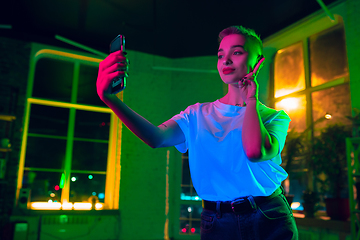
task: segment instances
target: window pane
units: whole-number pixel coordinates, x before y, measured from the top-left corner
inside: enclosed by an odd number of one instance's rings
[[[335,27],[310,37],[310,54],[311,74],[311,78],[312,86],[316,86],[330,81],[339,78],[346,76],[348,71],[347,62],[344,30],[342,24]]]
[[[37,98],[41,98],[54,100],[58,101],[69,102],[71,101],[71,95],[73,78],[73,74],[74,64],[70,62],[64,61],[48,58],[41,58],[36,65],[34,80],[34,84],[32,96]]]
[[[200,220],[198,221],[192,221],[192,225],[190,230],[191,232],[191,234],[200,234],[200,228],[201,222]]]
[[[303,56],[303,51],[302,42],[301,42],[278,51],[275,56],[274,82],[274,88],[275,98],[282,96],[301,90],[305,89],[305,84]]]
[[[319,121],[314,126],[315,131],[319,130],[325,127],[330,124],[334,124],[338,123],[341,124],[350,125],[351,121],[346,118],[346,116],[351,116],[351,110],[350,95],[349,84],[346,84],[319,91],[312,93],[313,113],[313,121]],[[326,121],[325,116],[326,114],[331,114],[331,119]]]
[[[180,223],[180,234],[186,234],[190,235],[195,234],[200,234],[200,220],[198,221],[192,221],[190,222],[186,220],[181,220]]]
[[[96,174],[71,173],[70,190],[70,199],[69,197],[70,202],[91,202],[90,197],[95,196],[97,197],[99,202],[104,202],[105,186],[106,175]]]
[[[181,204],[180,207],[180,233],[185,234],[199,234],[200,232],[200,222],[201,218],[202,206],[201,204],[195,204],[197,205],[191,204]]]
[[[108,148],[108,143],[102,143],[82,141],[74,141],[73,145],[73,149],[72,168],[74,170],[100,171],[106,171],[107,164]]]
[[[67,136],[68,127],[69,113],[69,109],[56,107],[47,106],[34,104],[31,104],[30,118],[29,123],[29,128],[28,132],[34,134],[42,134],[56,136]]]
[[[180,233],[183,234],[189,234],[190,230],[190,228],[189,230],[190,225],[188,220],[181,220],[180,223]]]
[[[190,185],[190,178],[191,178],[190,176],[189,161],[187,157],[183,157],[182,162],[182,185]]]
[[[25,163],[25,167],[46,168],[59,169],[63,169],[63,162],[65,159],[66,144],[66,140],[59,139],[32,137],[29,136],[27,141]]]
[[[299,132],[303,132],[306,128],[306,99],[305,95],[303,96],[290,98],[286,98],[280,101],[275,103],[275,109],[280,110],[285,110],[285,111],[289,116],[291,120],[290,124],[289,129],[295,129],[295,131]]]
[[[76,113],[75,129],[74,138],[87,138],[94,139],[109,140],[110,118],[110,113],[103,113],[77,110]]]
[[[60,202],[61,200],[61,189],[57,187],[59,187],[61,176],[62,173],[58,172],[54,172],[24,171],[23,184],[23,188],[31,188],[31,202],[38,201],[46,201],[46,202],[50,200]]]
[[[100,99],[98,95],[97,94],[96,87],[96,83],[98,72],[98,67],[87,65],[80,65],[78,90],[77,103],[79,103],[89,105],[94,105],[103,107],[107,107]]]

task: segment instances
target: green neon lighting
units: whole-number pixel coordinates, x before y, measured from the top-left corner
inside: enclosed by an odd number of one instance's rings
[[[62,173],[60,182],[59,186],[61,190],[64,186],[65,182],[65,175],[66,174]]]

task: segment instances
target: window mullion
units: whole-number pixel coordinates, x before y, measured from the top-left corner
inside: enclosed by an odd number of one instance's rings
[[[305,80],[306,92],[305,90],[306,98],[306,127],[308,128],[312,123],[312,107],[311,92],[307,90],[311,88],[311,76],[310,61],[309,44],[309,40],[307,37],[303,42],[303,50],[304,62]]]
[[[312,104],[311,91],[309,91],[311,88],[311,76],[310,57],[309,42],[309,38],[306,38],[303,42],[303,48],[304,52],[303,53],[304,58],[305,82],[306,90],[308,91],[305,91],[306,97],[306,128],[310,127],[310,131],[308,133],[308,138],[311,142],[312,141],[313,135],[313,121]],[[313,191],[314,189],[314,181],[309,181],[308,184],[307,188]],[[308,169],[309,173],[310,179],[313,179],[313,174],[312,169]]]
[[[61,199],[62,203],[67,202],[69,202],[70,184],[71,171],[72,159],[73,148],[74,134],[75,127],[76,109],[74,108],[70,108],[69,119],[66,148],[65,156],[64,175],[65,173],[64,189],[63,187],[62,192]],[[74,67],[72,87],[71,101],[74,105],[77,101],[78,84],[79,78],[79,70],[80,66],[79,62],[75,62]]]

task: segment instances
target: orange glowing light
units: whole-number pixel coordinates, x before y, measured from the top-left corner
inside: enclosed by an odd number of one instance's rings
[[[92,206],[92,204],[90,203],[77,202],[75,203],[74,204],[74,210],[91,210]]]
[[[298,98],[286,98],[277,103],[277,108],[284,109],[286,111],[290,111],[288,112],[295,110],[299,107],[300,103]]]
[[[291,208],[294,209],[298,208],[300,206],[300,202],[294,202],[291,204]]]
[[[73,208],[73,204],[72,203],[64,202],[62,205],[62,209],[65,210],[72,210]]]
[[[101,203],[96,203],[95,205],[95,209],[98,210],[102,210],[103,208],[103,204]]]
[[[73,210],[71,209],[78,210],[91,210],[92,208],[92,203],[80,202],[71,203],[65,202],[62,204],[59,202],[54,202],[51,200],[47,201],[49,202],[32,202],[30,206],[31,206],[31,209],[36,210],[61,210],[59,209],[68,210]],[[102,210],[104,207],[103,203],[96,203],[95,205],[95,209],[98,210]]]
[[[330,114],[326,114],[325,117],[326,119],[330,120],[332,117],[332,115]]]
[[[30,206],[31,206],[31,209],[38,210],[60,210],[61,208],[61,203],[57,202],[52,202],[52,201],[50,202],[32,202]]]

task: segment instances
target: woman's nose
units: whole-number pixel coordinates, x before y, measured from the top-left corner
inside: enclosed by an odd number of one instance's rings
[[[232,63],[231,59],[228,58],[224,58],[223,64],[226,65],[228,65]]]

